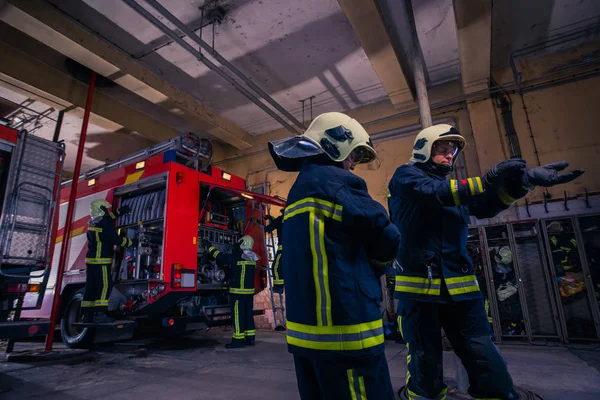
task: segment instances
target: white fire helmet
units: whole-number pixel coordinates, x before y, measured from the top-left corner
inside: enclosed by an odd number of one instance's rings
[[[95,200],[91,202],[90,207],[90,213],[92,217],[99,217],[103,216],[106,212],[101,208],[103,207],[107,209],[108,209],[112,206],[111,205],[108,201],[104,200]]]
[[[425,163],[430,159],[433,145],[435,141],[450,141],[458,143],[458,151],[455,156],[455,157],[466,147],[466,141],[453,126],[446,124],[437,124],[426,128],[420,131],[415,140],[410,163]]]
[[[359,122],[347,115],[337,112],[329,112],[320,115],[315,118],[303,135],[276,141],[269,142],[269,148],[271,155],[279,169],[285,171],[299,171],[305,158],[326,154],[332,161],[343,162],[355,150],[354,156],[359,157],[354,161],[358,164],[368,164],[374,162],[374,168],[379,166],[377,154],[370,139],[369,135]]]

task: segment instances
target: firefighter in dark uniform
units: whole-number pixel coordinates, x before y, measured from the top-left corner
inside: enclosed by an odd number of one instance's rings
[[[247,345],[252,346],[255,344],[255,330],[253,308],[253,298],[255,293],[254,282],[256,262],[259,258],[252,250],[254,243],[253,237],[246,235],[241,238],[231,254],[226,254],[221,252],[217,249],[208,241],[203,239],[201,244],[209,253],[221,268],[228,266],[232,273],[231,285],[229,291],[231,296],[232,310],[232,317],[234,329],[232,342],[224,346],[229,349],[243,347]]]
[[[126,237],[119,236],[113,221],[120,215],[129,214],[129,206],[124,206],[114,213],[108,210],[112,206],[105,200],[95,200],[90,205],[90,213],[92,218],[89,222],[87,233],[87,239],[88,247],[86,255],[86,284],[83,299],[81,305],[83,322],[104,323],[114,322],[112,318],[107,314],[108,308],[108,301],[112,289],[111,266],[115,246],[128,247],[132,245],[132,240]]]
[[[284,290],[284,278],[283,271],[281,268],[281,258],[283,246],[283,237],[282,233],[283,225],[283,215],[284,209],[281,210],[282,215],[276,218],[274,218],[270,215],[265,216],[265,220],[269,221],[269,225],[265,229],[265,233],[271,233],[276,230],[278,240],[278,244],[274,262],[273,263],[273,291],[276,293],[282,294]]]
[[[406,384],[399,392],[401,398],[425,400],[445,398],[447,388],[443,381],[441,328],[443,328],[454,349],[468,373],[470,383],[469,394],[476,398],[517,399],[505,361],[492,340],[483,299],[466,246],[470,216],[489,219],[508,207],[535,185],[548,186],[571,181],[584,172],[579,170],[562,174],[557,173],[569,164],[565,162],[527,169],[524,159],[513,159],[502,162],[491,169],[483,178],[475,177],[462,180],[446,180],[446,176],[453,170],[453,162],[465,145],[465,139],[450,125],[435,125],[421,131],[415,140],[411,161],[397,169],[389,184],[389,209],[392,220],[403,236],[397,258],[402,270],[396,277],[395,297],[399,299],[398,311],[400,328],[408,349],[408,370]]]
[[[384,350],[384,332],[380,305],[382,294],[379,277],[385,272],[386,262],[393,261],[400,239],[398,231],[390,221],[385,209],[370,197],[364,180],[350,172],[358,164],[377,162],[377,155],[364,128],[355,120],[341,113],[326,113],[317,117],[311,124],[304,135],[269,143],[270,152],[278,168],[285,171],[300,171],[289,193],[284,218],[283,239],[287,246],[281,261],[285,272],[288,350],[293,354],[300,396],[303,400],[334,399],[339,400],[362,399],[392,400],[394,396]]]

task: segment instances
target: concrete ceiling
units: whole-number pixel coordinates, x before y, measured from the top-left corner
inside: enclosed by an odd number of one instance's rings
[[[67,76],[62,63],[68,57],[116,81],[117,87],[99,89],[96,101],[104,103],[93,111],[90,141],[84,161],[85,167],[92,167],[184,131],[191,131],[239,149],[251,148],[254,135],[280,128],[279,124],[178,44],[172,41],[121,0],[9,0],[0,15],[0,50],[20,59],[18,67],[0,67],[0,85],[10,77],[36,88],[36,107],[52,106],[69,110],[67,124],[61,136],[70,144],[77,144],[84,87]],[[302,119],[302,100],[312,97],[313,115],[328,111],[344,111],[373,102],[387,101],[397,108],[414,107],[410,76],[406,76],[402,56],[392,44],[390,29],[400,29],[403,20],[391,27],[382,17],[381,3],[396,5],[403,2],[383,0],[307,0],[300,2],[285,0],[197,0],[159,2],[190,28],[201,33],[207,43],[214,42],[215,49],[298,119]],[[597,21],[600,14],[600,2],[593,0],[534,0],[526,2],[515,0],[403,0],[412,4],[420,48],[426,68],[426,80],[429,87],[461,78],[465,94],[487,89],[490,68],[508,65],[510,52]],[[4,89],[0,95],[18,103],[31,96],[24,91]],[[226,11],[221,24],[211,25],[206,14],[218,7]],[[49,119],[37,133],[46,137],[52,136],[55,124]],[[170,27],[175,28],[143,0],[135,1]],[[310,120],[310,101],[306,99],[304,119]],[[24,72],[43,68],[43,78]],[[114,141],[127,143],[111,154]],[[598,35],[593,28],[588,36]],[[61,84],[46,84],[57,79]],[[196,49],[198,44],[185,40]],[[215,60],[203,50],[207,59]],[[202,6],[206,13],[202,19]]]
[[[600,38],[600,1],[596,0],[505,0],[493,2],[492,25],[492,64],[493,68],[508,66],[511,53],[532,45],[546,42],[550,39],[563,37],[567,34],[588,27],[588,32],[578,39],[566,41],[562,44],[562,48],[577,45],[583,42]],[[561,47],[552,45],[547,51],[558,51]]]

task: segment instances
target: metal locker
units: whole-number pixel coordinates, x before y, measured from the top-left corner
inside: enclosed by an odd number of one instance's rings
[[[501,338],[522,338],[531,339],[531,335],[527,320],[527,312],[521,279],[515,261],[515,253],[514,244],[511,240],[511,234],[507,225],[495,225],[484,227],[485,251],[491,277],[490,288],[491,301],[497,310],[498,324],[495,330]]]
[[[513,259],[519,275],[526,306],[526,316],[531,337],[535,339],[561,339],[560,322],[557,307],[553,293],[551,276],[548,270],[541,231],[537,222],[533,221],[512,223],[509,226],[515,252]]]
[[[556,301],[559,305],[558,310],[563,330],[566,335],[565,341],[572,340],[596,340],[598,336],[598,314],[592,286],[592,279],[584,259],[583,242],[575,218],[554,218],[541,221],[553,284]]]

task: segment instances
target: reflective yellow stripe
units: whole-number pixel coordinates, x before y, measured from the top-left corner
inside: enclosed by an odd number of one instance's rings
[[[102,242],[101,241],[100,236],[98,231],[95,232],[96,242],[97,240],[96,249],[96,257],[97,259],[101,257]]]
[[[244,339],[245,335],[241,332],[239,318],[239,300],[236,300],[234,304],[234,329],[233,338],[236,339]]]
[[[214,250],[215,250],[217,249],[213,246],[210,246],[208,250],[211,252]]]
[[[251,336],[255,336],[256,331],[254,330],[246,330],[244,333],[246,337]]]
[[[296,202],[287,207],[286,208],[284,217],[284,221],[297,215],[307,212],[316,212],[321,213],[325,216],[340,222],[342,221],[342,206],[332,203],[332,202],[312,197],[307,197]]]
[[[454,200],[455,205],[458,206],[461,204],[459,198],[458,192],[458,188],[457,181],[455,180],[450,180],[451,190],[452,195]]]
[[[220,251],[218,250],[212,250],[214,251],[210,251],[212,257],[215,258],[220,254]]]
[[[278,251],[282,251],[282,245],[278,245],[277,249]]]
[[[112,263],[112,259],[108,258],[86,258],[85,261],[86,264],[96,264],[94,265],[101,264],[110,264]]]
[[[251,294],[253,295],[255,290],[253,289],[248,289],[234,288],[230,288],[229,291],[229,293],[234,294]]]
[[[282,279],[278,279],[280,280],[274,280],[273,283],[275,285],[282,285],[284,284],[284,280]]]
[[[352,369],[348,369],[347,372],[348,379],[349,389],[351,396],[351,400],[357,400],[356,393],[355,395],[354,382],[353,371]]]
[[[430,295],[440,295],[441,283],[441,279],[437,278],[433,279],[430,282],[427,278],[404,276],[397,275],[395,279],[395,291],[401,292]]]
[[[301,324],[287,321],[287,343],[293,345],[300,347],[318,350],[344,351],[349,350],[359,350],[368,348],[383,344],[384,340],[382,319],[370,322],[352,325],[326,326],[317,326]]]
[[[324,222],[320,213],[310,212],[309,217],[309,226],[311,250],[313,258],[313,277],[315,286],[317,323],[320,326],[325,326],[332,325],[331,298],[329,289],[328,264],[327,254],[325,250],[324,235]]]
[[[240,285],[241,289],[246,289],[244,288],[245,284],[245,280],[246,266],[247,265],[243,264],[241,269],[240,276]]]
[[[475,189],[474,185],[473,180],[472,178],[468,178],[467,180],[469,187],[470,193],[471,195],[475,195]]]
[[[141,170],[134,173],[128,175],[126,178],[125,184],[127,184],[135,182],[140,179],[144,172],[144,170]]]
[[[361,376],[359,376],[358,379],[360,390],[361,400],[367,400],[365,384],[364,383],[364,378]]]
[[[108,300],[97,300],[94,302],[94,306],[97,307],[101,307],[108,306]]]
[[[109,215],[113,220],[117,218],[116,217],[114,213],[109,211]]]
[[[108,277],[107,266],[102,264],[103,287],[100,300],[107,300],[108,282]]]
[[[347,374],[350,392],[352,400],[367,400],[365,387],[364,384],[364,378],[361,376],[355,376],[357,372],[353,369],[348,369]]]
[[[83,308],[87,308],[94,307],[95,305],[95,301],[82,301],[81,303],[81,307]]]
[[[464,294],[472,292],[476,292],[480,290],[478,282],[475,275],[470,275],[466,276],[450,278],[446,278],[445,281],[447,287],[450,295],[457,295]]]
[[[484,192],[484,190],[480,176],[475,178],[477,185],[478,189],[479,187],[479,192],[482,193]]]
[[[129,241],[129,239],[125,237],[122,239],[121,246],[122,247],[126,247],[128,245]]]
[[[447,388],[444,388],[436,397],[432,398],[421,396],[417,394],[409,389],[408,390],[407,389],[408,393],[409,400],[446,400]]]
[[[88,231],[95,232],[103,232],[103,229],[98,227],[90,226],[88,227]]]

